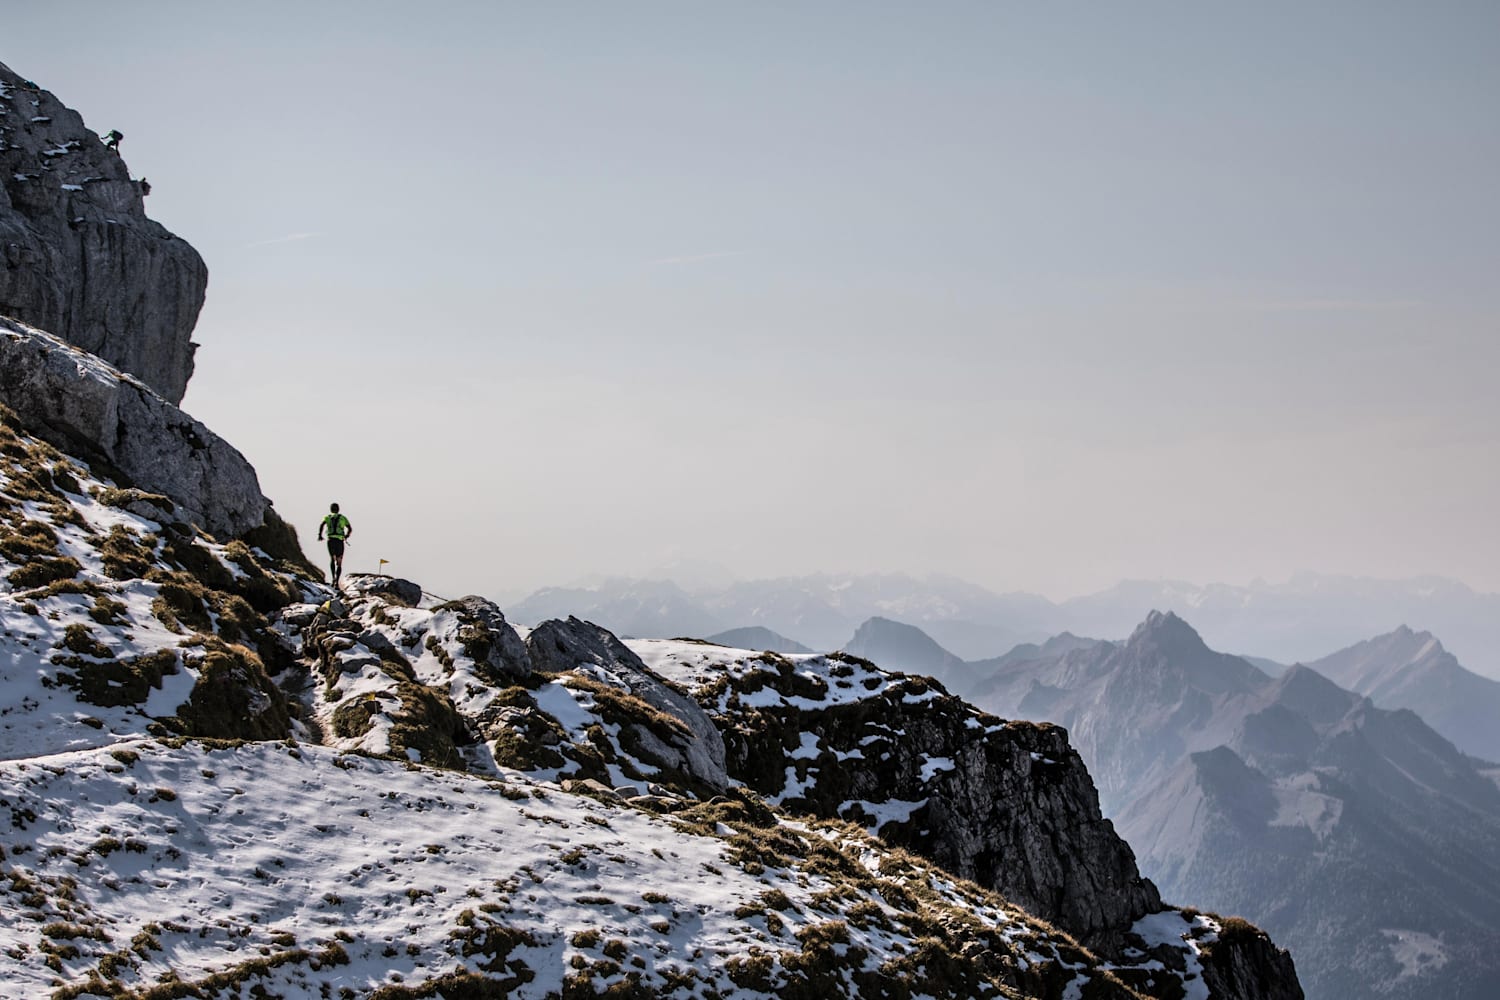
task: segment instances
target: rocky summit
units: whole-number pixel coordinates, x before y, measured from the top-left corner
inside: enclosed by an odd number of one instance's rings
[[[193,370],[194,345],[189,341],[205,296],[207,269],[197,251],[145,215],[143,183],[131,177],[126,161],[54,95],[0,64],[0,254],[0,315],[8,315],[52,333],[134,375],[173,404],[181,400]]]

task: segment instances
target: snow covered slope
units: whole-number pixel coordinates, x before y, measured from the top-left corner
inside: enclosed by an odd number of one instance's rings
[[[990,867],[1062,896],[1004,894],[966,880],[939,842],[960,827],[933,808],[976,773],[1003,772],[1005,807],[1039,831],[1098,816],[1061,732],[985,718],[925,680],[887,673],[851,657],[782,658],[691,643],[642,645],[655,670],[608,632],[572,618],[517,631],[482,597],[441,602],[406,581],[367,576],[347,582],[344,607],[317,608],[333,592],[242,541],[222,544],[174,520],[170,502],[108,480],[29,436],[0,411],[0,912],[0,998],[246,998],[883,996],[888,997],[1298,997],[1289,962],[1264,976],[1243,969],[1277,953],[1259,933],[1176,910],[1115,909],[1106,958],[1037,916],[1039,910],[1092,929],[1089,885],[1049,879],[1057,870],[1115,871],[1123,844],[1098,858],[1058,853],[1045,837]]]
[[[262,737],[288,734],[287,701],[268,675],[292,659],[271,631],[265,614],[316,589],[278,570],[267,556],[237,541],[223,546],[172,519],[170,500],[98,479],[48,445],[17,431],[12,419],[0,411],[0,757],[11,758],[102,746],[155,731],[226,737]]]
[[[795,984],[830,996],[899,989],[935,996],[998,996],[1007,980],[1036,995],[1078,992],[1095,979],[1090,995],[1129,997],[1114,975],[1058,934],[998,899],[902,858],[899,867],[852,830],[784,821],[741,805],[703,806],[667,818],[519,778],[499,781],[283,741],[220,745],[147,741],[0,764],[0,785],[14,829],[6,836],[6,881],[0,888],[9,917],[0,939],[7,964],[3,996],[430,996],[435,986],[445,995],[544,997],[618,989],[614,995],[778,996]],[[1216,924],[1171,913],[1169,933],[1211,943]],[[955,963],[960,946],[985,961]],[[931,935],[962,931],[952,946]]]

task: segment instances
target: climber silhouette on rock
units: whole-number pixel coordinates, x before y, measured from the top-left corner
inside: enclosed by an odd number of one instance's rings
[[[318,539],[323,541],[326,530],[332,581],[336,588],[341,574],[346,541],[352,533],[352,526],[348,518],[340,513],[339,503],[330,503],[330,513],[323,518],[318,530]]]
[[[112,129],[103,136],[104,143],[105,147],[118,153],[119,144],[123,138],[123,134],[120,131]]]

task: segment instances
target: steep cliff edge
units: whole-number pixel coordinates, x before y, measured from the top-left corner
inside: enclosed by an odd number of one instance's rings
[[[1069,932],[1093,950],[1131,963],[1153,953],[1170,963],[1187,941],[1215,998],[1291,1000],[1302,996],[1290,956],[1253,928],[1239,933],[1243,921],[1224,922],[1236,934],[1219,934],[1217,924],[1184,938],[1152,883],[1141,876],[1130,848],[1100,811],[1092,779],[1061,727],[995,718],[950,695],[930,679],[891,673],[850,654],[787,656],[728,649],[696,641],[637,640],[628,644],[648,665],[693,694],[723,730],[729,773],[785,810],[856,822],[875,836],[995,891]]]
[[[180,402],[193,369],[194,346],[189,340],[205,297],[208,269],[194,248],[145,215],[142,191],[119,154],[109,150],[76,112],[0,63],[0,279],[0,312],[47,330],[133,374],[170,402]]]

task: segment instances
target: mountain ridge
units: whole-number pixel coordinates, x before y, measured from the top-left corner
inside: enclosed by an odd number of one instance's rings
[[[655,637],[710,634],[731,627],[762,625],[816,649],[837,649],[868,618],[885,617],[918,627],[964,661],[994,660],[1020,643],[1038,643],[1063,632],[1085,635],[1126,635],[1154,608],[1189,617],[1216,648],[1232,648],[1275,663],[1305,662],[1366,639],[1374,628],[1414,621],[1442,636],[1460,659],[1483,676],[1500,677],[1500,623],[1500,595],[1478,592],[1456,581],[1433,577],[1389,580],[1299,573],[1285,583],[1240,585],[1127,580],[1103,591],[1056,602],[1025,592],[997,594],[971,583],[940,576],[820,574],[738,582],[725,589],[679,589],[683,613],[612,619],[612,593],[642,582],[618,577],[570,592],[567,609],[528,598],[506,607],[519,620],[539,620],[565,610],[605,624],[627,634]],[[700,630],[694,622],[706,615],[715,627]]]
[[[1490,958],[1500,920],[1500,895],[1485,888],[1500,879],[1500,801],[1492,778],[1409,709],[1387,710],[1300,664],[1273,678],[1241,659],[1213,652],[1185,622],[1169,614],[1153,614],[1121,644],[1104,644],[1013,665],[975,698],[980,706],[1002,715],[1018,712],[1062,724],[1096,779],[1105,810],[1140,853],[1142,869],[1171,895],[1242,913],[1298,944],[1299,974],[1314,1000],[1380,994],[1416,998],[1431,994],[1479,999],[1500,984],[1500,966]]]
[[[1403,625],[1394,631],[1365,641],[1311,662],[1310,666],[1348,688],[1368,696],[1380,707],[1411,709],[1467,753],[1488,761],[1500,760],[1500,732],[1493,723],[1500,715],[1500,683],[1466,670],[1431,632],[1416,632]]]
[[[247,983],[299,998],[342,989],[388,998],[500,987],[517,996],[596,995],[612,985],[692,996],[785,995],[787,991],[914,990],[934,996],[1058,995],[1069,987],[1103,997],[1172,996],[1207,985],[1212,997],[1270,1000],[1300,996],[1290,958],[1257,931],[1243,936],[1234,923],[1164,908],[1099,810],[1088,776],[1058,730],[989,720],[924,679],[888,674],[852,657],[804,655],[796,660],[702,644],[641,640],[657,667],[694,671],[682,657],[711,650],[723,666],[694,687],[648,667],[628,645],[576,617],[518,630],[482,597],[442,602],[393,577],[351,577],[339,608],[308,566],[278,561],[244,542],[218,543],[192,528],[112,505],[127,492],[0,416],[0,791],[14,817],[0,893],[22,918],[0,933],[17,998],[45,989],[125,998],[174,980],[201,996],[236,997]],[[1095,953],[960,873],[987,878],[1095,942]],[[865,735],[903,717],[911,738],[888,738],[883,764]],[[627,939],[657,942],[633,966]],[[495,853],[471,823],[511,846]],[[716,871],[712,893],[687,869]],[[944,926],[946,941],[918,936]]]

